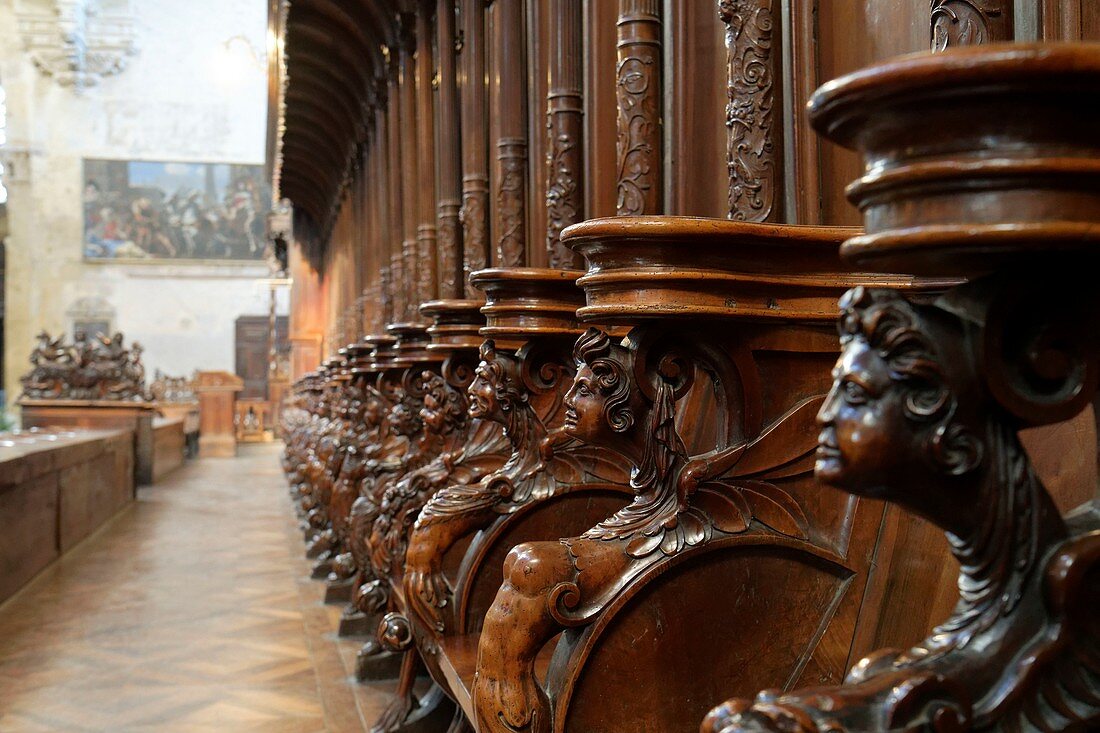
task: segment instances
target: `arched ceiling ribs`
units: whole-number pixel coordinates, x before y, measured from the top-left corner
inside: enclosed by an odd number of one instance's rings
[[[301,141],[297,138],[287,138],[285,142],[286,148],[285,158],[294,162],[296,167],[300,167],[304,176],[308,176],[323,195],[331,195],[339,188],[342,180],[343,172],[331,170],[317,163],[315,151],[308,144]]]
[[[332,22],[325,18],[319,18],[309,22],[304,22],[294,26],[294,37],[295,45],[304,45],[336,62],[341,73],[355,75],[356,85],[366,90],[370,90],[380,69],[385,67],[385,58],[377,46],[358,42],[350,37],[343,27]]]
[[[330,68],[323,60],[299,53],[291,57],[289,76],[291,93],[302,91],[314,97],[318,103],[339,108],[347,119],[356,139],[360,135],[366,110],[365,96],[361,99],[354,95],[353,89],[346,80],[333,74]]]
[[[343,149],[347,147],[346,141],[351,139],[353,130],[345,117],[335,114],[331,108],[318,103],[315,96],[295,90],[287,95],[288,103],[287,117],[293,112],[298,115],[299,119],[306,119],[323,128],[330,139],[328,145],[334,149]],[[287,133],[292,131],[288,124]]]
[[[338,173],[347,168],[348,157],[341,156],[326,144],[326,137],[314,127],[305,125],[295,127],[286,139],[291,140],[310,147],[314,152],[314,156],[319,164],[327,170],[332,170]],[[295,118],[298,113],[292,113]]]
[[[350,186],[365,176],[362,159],[373,140],[378,115],[385,107],[393,61],[387,54],[410,29],[399,20],[415,9],[416,0],[294,0],[287,11],[284,35],[285,60],[287,80],[282,115],[282,155],[278,179],[281,194],[294,202],[315,235],[317,248],[310,258],[320,257]]]

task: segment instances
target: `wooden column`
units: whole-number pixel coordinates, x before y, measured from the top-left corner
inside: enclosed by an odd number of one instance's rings
[[[481,298],[481,293],[469,285],[469,274],[486,267],[489,257],[489,191],[486,56],[485,21],[485,0],[461,0],[462,39],[460,68],[462,89],[461,100],[462,207],[460,217],[463,228],[463,286],[466,297]]]
[[[516,267],[526,265],[527,129],[526,78],[526,55],[524,25],[523,0],[495,0],[497,6],[494,26],[493,81],[497,85],[495,114],[498,124],[495,205],[493,212],[496,266]]]
[[[438,105],[439,109],[438,152],[438,207],[439,297],[448,299],[463,298],[462,269],[462,242],[459,217],[461,198],[460,116],[456,59],[455,0],[439,0],[436,15],[439,80]]]
[[[378,315],[367,332],[376,334],[384,324],[392,321],[393,312],[392,273],[391,269],[393,236],[392,235],[392,211],[390,207],[388,161],[390,153],[389,130],[389,99],[383,99],[376,118],[377,134],[371,174],[372,199],[377,217],[379,275]]]
[[[660,0],[619,0],[616,91],[618,104],[617,141],[618,194],[616,207],[618,215],[646,215],[663,213],[662,127],[661,118],[662,85]]]
[[[416,81],[412,26],[413,18],[405,15],[402,20],[402,37],[399,50],[401,72],[399,86],[400,110],[399,140],[401,161],[397,172],[402,193],[402,248],[405,298],[405,308],[400,318],[405,321],[415,320],[420,294],[418,290],[419,278],[417,233],[418,211],[418,150],[416,108]]]
[[[364,186],[364,218],[363,227],[367,234],[364,254],[367,265],[366,276],[366,287],[362,295],[363,301],[361,329],[363,337],[372,332],[372,325],[377,321],[380,309],[380,288],[381,272],[385,259],[380,217],[382,212],[377,199],[378,182],[376,177],[378,156],[385,153],[384,148],[379,147],[380,121],[385,112],[375,106],[363,172]]]
[[[388,322],[404,321],[408,289],[403,257],[404,220],[403,193],[401,183],[402,158],[401,143],[403,137],[401,125],[400,52],[391,50],[387,121],[388,132],[387,183],[388,202],[390,214],[387,238],[390,249],[390,273],[392,304]]]
[[[930,33],[932,51],[942,51],[950,47],[986,44],[1012,40],[1014,36],[1014,13],[1013,0],[931,0]]]
[[[560,243],[560,234],[565,227],[584,219],[584,142],[582,81],[583,65],[582,1],[578,0],[550,0],[549,49],[549,91],[547,103],[547,124],[549,143],[546,204],[548,216],[547,245],[550,267],[562,269],[576,269],[580,262],[578,256]]]
[[[756,222],[781,220],[783,212],[782,99],[779,82],[782,77],[777,0],[749,0],[739,3],[719,0],[719,16],[726,26],[727,66],[727,163],[729,178],[729,219]]]
[[[433,37],[431,18],[433,10],[433,0],[421,0],[416,16],[416,120],[418,172],[415,177],[417,196],[417,228],[416,232],[418,267],[417,291],[421,304],[438,298],[439,277],[437,256],[435,140],[432,79],[434,70],[432,42]]]

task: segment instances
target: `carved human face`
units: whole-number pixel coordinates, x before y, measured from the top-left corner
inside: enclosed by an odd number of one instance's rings
[[[420,412],[420,416],[423,421],[427,431],[438,434],[442,433],[445,425],[445,419],[444,412],[441,408],[442,406],[433,394],[429,393],[424,397],[424,405]]]
[[[814,470],[817,478],[831,485],[862,495],[880,497],[887,487],[918,480],[928,473],[922,460],[917,426],[905,415],[903,386],[891,379],[886,362],[860,337],[847,342],[833,371],[834,383],[816,419],[821,427]]]
[[[611,430],[604,416],[606,405],[606,396],[602,394],[598,386],[596,377],[589,366],[582,364],[578,369],[572,385],[564,398],[564,404],[566,409],[563,427],[566,433],[583,441],[594,444],[601,444],[607,442],[607,434]]]
[[[487,363],[482,360],[475,372],[475,376],[467,391],[469,399],[468,415],[476,419],[498,419],[502,409],[496,396],[496,390],[491,372]]]

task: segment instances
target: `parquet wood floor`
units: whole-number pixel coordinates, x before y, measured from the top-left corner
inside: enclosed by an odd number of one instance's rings
[[[321,605],[322,584],[311,580],[277,460],[277,445],[246,446],[238,458],[193,461],[154,487],[141,489],[138,500],[102,529],[49,568],[0,608],[0,732],[85,731],[229,732],[300,733],[359,731],[388,702],[388,686],[361,686],[348,682],[346,660],[359,643],[335,639],[331,633],[340,609]]]

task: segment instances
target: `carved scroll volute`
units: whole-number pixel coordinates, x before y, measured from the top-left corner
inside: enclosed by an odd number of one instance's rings
[[[526,265],[527,133],[526,75],[523,0],[496,0],[496,21],[494,25],[494,56],[497,66],[493,75],[497,80],[497,111],[499,135],[497,141],[496,204],[493,214],[493,230],[496,241],[496,264],[505,267],[517,267]]]
[[[931,50],[942,51],[950,47],[977,45],[1013,40],[1013,0],[931,0],[931,16],[930,20]]]
[[[660,0],[619,0],[617,68],[616,94],[618,107],[617,128],[617,147],[618,188],[616,209],[618,215],[663,214],[662,135],[661,108],[662,97]]]
[[[743,221],[774,221],[780,218],[782,211],[782,150],[781,93],[779,87],[781,58],[774,0],[719,0],[719,16],[726,26],[727,66],[727,162],[729,178],[729,219]]]
[[[439,263],[439,297],[446,299],[463,298],[461,278],[462,246],[459,213],[461,205],[460,143],[460,122],[456,51],[455,0],[439,0],[436,12],[439,79],[439,114],[440,124],[438,133],[439,147],[438,153],[439,197],[437,214]]]
[[[580,0],[552,0],[549,47],[551,51],[549,71],[549,94],[547,104],[547,128],[549,140],[547,159],[547,184],[546,203],[548,215],[547,245],[550,266],[559,269],[576,269],[581,259],[560,241],[561,230],[584,219],[583,132],[583,110],[582,81],[583,65],[582,4]]]
[[[460,11],[462,26],[459,48],[462,90],[461,104],[462,205],[460,216],[463,232],[463,287],[466,298],[481,298],[483,294],[468,283],[470,274],[486,267],[488,263],[489,239],[489,195],[487,141],[488,135],[485,54],[485,0],[461,0]]]

